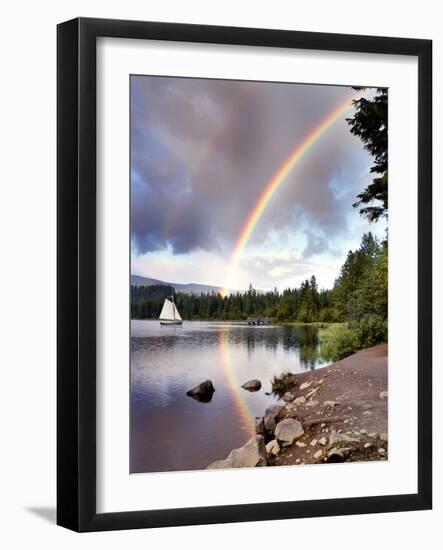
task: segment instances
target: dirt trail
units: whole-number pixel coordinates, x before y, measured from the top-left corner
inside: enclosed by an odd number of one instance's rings
[[[353,440],[345,444],[341,443],[335,447],[346,447],[345,461],[382,460],[387,459],[388,398],[387,353],[387,344],[382,344],[372,348],[360,351],[349,357],[322,369],[289,376],[285,380],[288,391],[296,397],[278,413],[277,422],[285,418],[295,418],[302,422],[305,434],[290,446],[284,447],[276,457],[272,456],[268,458],[268,465],[303,464],[327,461],[328,452],[336,445],[330,443],[331,434],[345,434]]]

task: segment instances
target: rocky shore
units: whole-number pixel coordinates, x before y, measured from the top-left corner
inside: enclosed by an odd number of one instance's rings
[[[207,468],[221,468],[290,465],[335,462],[384,460],[388,459],[388,411],[387,344],[383,344],[360,351],[328,367],[304,373],[284,375],[279,381],[284,405],[274,405],[268,408],[262,417],[256,418],[256,434],[243,447],[233,450],[226,459],[213,462]]]

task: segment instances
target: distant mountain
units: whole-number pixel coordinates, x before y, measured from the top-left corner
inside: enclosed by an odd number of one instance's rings
[[[181,292],[191,294],[199,294],[201,293],[208,294],[220,292],[220,287],[208,285],[192,283],[185,284],[179,283],[167,282],[147,277],[136,275],[131,275],[131,285],[138,286],[161,285],[170,286],[174,288],[177,292]]]

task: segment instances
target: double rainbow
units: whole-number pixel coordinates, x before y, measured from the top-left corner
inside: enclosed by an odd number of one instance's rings
[[[240,87],[231,104],[221,118],[222,123],[214,127],[198,152],[194,160],[189,166],[188,173],[191,180],[203,171],[211,159],[212,154],[217,148],[231,122],[239,113],[254,90],[254,82],[247,81]],[[182,199],[175,202],[175,204],[169,211],[169,216],[165,218],[165,222],[162,233],[167,238],[172,235],[182,212],[184,200]]]
[[[235,288],[234,279],[241,254],[261,216],[275,193],[283,183],[288,175],[300,160],[321,136],[343,115],[352,107],[352,101],[360,97],[361,91],[349,97],[339,105],[316,125],[302,141],[293,150],[268,181],[258,199],[250,211],[238,237],[229,259],[226,278],[220,294],[224,297],[227,295],[230,288]]]

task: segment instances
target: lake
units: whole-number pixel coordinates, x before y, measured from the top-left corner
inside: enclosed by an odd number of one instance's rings
[[[254,417],[263,415],[267,406],[281,401],[278,396],[270,394],[272,376],[287,372],[301,372],[330,364],[321,358],[318,340],[318,328],[311,326],[249,326],[241,323],[185,321],[182,326],[161,326],[158,321],[131,320],[131,390],[130,467],[131,473],[203,469],[214,460],[225,458],[233,448],[242,446],[254,433]],[[212,380],[215,390],[211,401],[206,403],[197,401],[186,395],[187,391],[207,379]],[[258,393],[245,390],[240,386],[254,377],[263,383]]]

